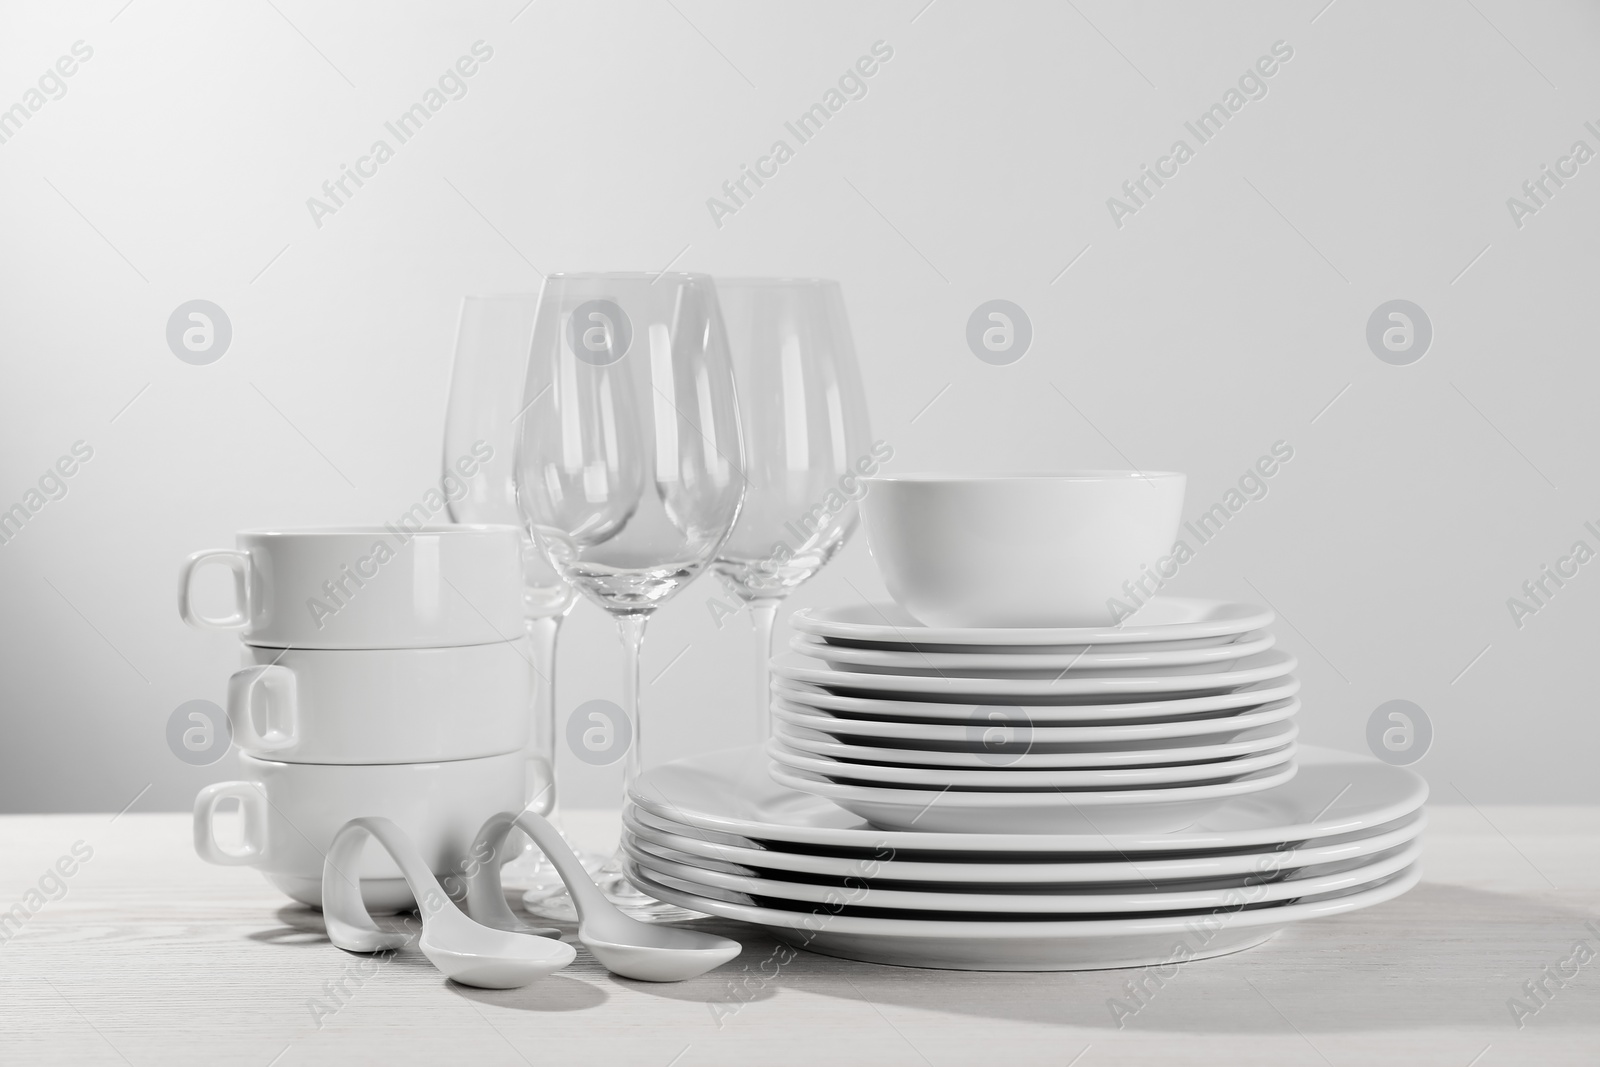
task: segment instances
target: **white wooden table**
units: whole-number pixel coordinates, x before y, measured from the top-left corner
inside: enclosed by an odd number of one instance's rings
[[[775,944],[753,928],[707,924],[746,942],[744,958],[690,983],[656,986],[613,979],[582,950],[568,971],[521,991],[487,992],[451,986],[413,948],[368,976],[323,937],[318,914],[289,905],[252,869],[210,867],[193,856],[186,814],[0,816],[0,909],[15,903],[0,952],[0,1063],[276,1065],[372,1063],[738,1065],[869,1063],[877,1065],[1036,1064],[1393,1064],[1491,1067],[1498,1064],[1600,1064],[1600,955],[1572,963],[1580,938],[1600,954],[1600,808],[1433,808],[1424,883],[1402,899],[1368,911],[1305,924],[1246,954],[1187,964],[1120,1030],[1108,1006],[1132,973],[984,974],[889,968],[802,954],[774,977],[757,970]],[[568,817],[581,837],[603,833],[605,823]],[[1509,1005],[1514,997],[1527,1004],[1520,1029]],[[1544,984],[1540,1000],[1522,988],[1526,981]]]

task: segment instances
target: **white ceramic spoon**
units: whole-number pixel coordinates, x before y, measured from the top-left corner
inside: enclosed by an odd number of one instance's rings
[[[591,879],[556,829],[540,815],[525,811],[519,815],[500,813],[486,822],[473,846],[472,855],[496,854],[513,824],[527,833],[555,867],[565,883],[580,919],[578,937],[605,968],[621,976],[644,981],[673,982],[696,977],[736,957],[743,948],[738,942],[712,934],[639,921],[620,913]],[[484,863],[468,876],[466,906],[473,918],[485,925],[510,932],[523,929],[505,901],[497,866]]]
[[[518,988],[568,965],[576,957],[572,945],[531,933],[484,926],[465,915],[447,895],[407,835],[388,818],[368,817],[353,819],[340,829],[327,853],[323,876],[323,911],[329,939],[345,951],[367,953],[399,949],[409,941],[408,933],[378,929],[362,901],[358,880],[342,872],[356,870],[368,836],[375,838],[396,862],[419,906],[424,928],[418,944],[425,956],[449,978],[463,985],[496,989]],[[495,869],[495,885],[499,884],[498,865]]]

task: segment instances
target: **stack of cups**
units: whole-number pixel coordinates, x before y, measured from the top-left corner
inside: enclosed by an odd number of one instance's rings
[[[229,679],[227,710],[243,777],[203,788],[194,809],[195,850],[210,863],[257,866],[272,884],[297,901],[320,908],[324,853],[345,821],[362,816],[386,816],[407,832],[440,877],[459,879],[485,858],[467,855],[480,826],[494,813],[524,808],[532,662],[523,620],[520,534],[514,526],[356,527],[240,532],[236,549],[204,550],[186,560],[179,577],[179,613],[192,627],[239,632],[244,666]],[[398,913],[415,904],[389,855],[370,843],[355,870],[369,911]],[[234,611],[220,618],[201,614],[192,603],[192,579],[199,568],[220,564],[232,571]],[[225,848],[214,833],[216,811],[226,799],[237,799],[243,816],[243,843]]]

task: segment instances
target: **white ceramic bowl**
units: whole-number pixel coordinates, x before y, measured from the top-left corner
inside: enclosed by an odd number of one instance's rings
[[[209,784],[196,795],[193,824],[195,848],[201,858],[213,864],[255,866],[281,891],[300,902],[320,908],[324,857],[344,822],[364,815],[390,818],[412,839],[435,875],[462,880],[479,859],[467,855],[483,822],[500,811],[520,811],[526,804],[525,754],[516,752],[486,758],[443,762],[376,765],[332,765],[285,763],[239,755],[242,780]],[[396,913],[416,906],[398,867],[381,846],[369,840],[354,874],[361,880],[362,899],[372,913]],[[243,814],[244,834],[239,847],[226,847],[216,837],[214,821],[220,803],[237,798]]]
[[[248,645],[315,649],[371,649],[460,646],[517,639],[523,632],[523,562],[520,530],[511,525],[389,525],[243,531],[236,535],[237,548],[206,550],[192,554],[180,569],[178,601],[181,618],[196,628],[237,632]],[[233,606],[228,616],[207,616],[193,603],[191,585],[198,568],[225,565],[233,577]]]
[[[242,645],[244,667],[230,678],[227,707],[234,744],[247,755],[288,763],[325,764],[390,764],[471,759],[523,750],[528,742],[532,651],[526,635],[515,641],[451,647],[359,650],[287,649]]]
[[[1138,471],[1080,471],[1053,475],[978,477],[918,475],[868,479],[862,509],[869,546],[892,597],[924,625],[939,627],[1064,627],[1113,625],[1121,621],[1113,597],[1134,608],[1124,583],[1137,581],[1171,552],[1180,522],[1187,478],[1181,473]]]

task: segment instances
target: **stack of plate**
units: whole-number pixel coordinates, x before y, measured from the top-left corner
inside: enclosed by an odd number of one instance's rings
[[[1393,898],[1416,884],[1426,785],[1415,774],[1374,759],[1296,745],[1294,660],[1271,646],[1271,611],[1243,604],[1159,598],[1117,629],[961,629],[925,627],[891,605],[798,612],[799,651],[774,662],[774,735],[767,748],[713,753],[654,768],[635,779],[622,837],[633,875],[644,889],[684,908],[762,924],[788,942],[832,955],[881,963],[971,969],[1034,970],[1159,965],[1246,949],[1294,921],[1353,910]]]
[[[689,909],[762,925],[790,944],[832,955],[878,963],[959,969],[1048,970],[1159,965],[1233,952],[1260,943],[1292,922],[1346,912],[1394,898],[1416,884],[1426,785],[1414,773],[1370,759],[1303,746],[1296,778],[1267,790],[1231,798],[1187,830],[1164,834],[957,834],[879,830],[823,798],[775,783],[754,748],[704,754],[647,771],[636,780],[623,830],[631,877],[659,898]]]
[[[1132,623],[1113,628],[1022,629],[926,627],[892,605],[797,612],[795,655],[775,661],[773,775],[782,784],[823,797],[885,829],[958,832],[1089,833],[1160,832],[1182,829],[1232,798],[1270,790],[1295,775],[1295,660],[1272,647],[1271,612],[1251,605],[1171,598],[1152,601]]]

